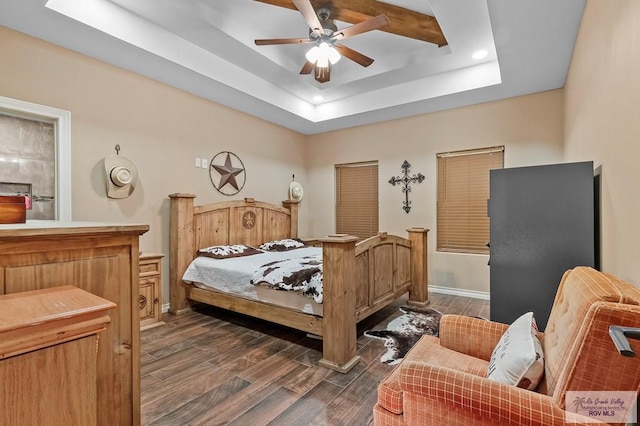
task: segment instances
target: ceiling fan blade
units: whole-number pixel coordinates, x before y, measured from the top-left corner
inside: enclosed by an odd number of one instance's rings
[[[334,48],[343,56],[359,64],[364,67],[367,67],[372,64],[374,60],[346,46],[338,44],[334,44]]]
[[[384,27],[390,24],[390,20],[386,15],[382,14],[359,23],[335,32],[331,39],[340,40],[360,34],[366,32]]]
[[[315,80],[321,83],[328,82],[330,79],[330,66],[331,68],[330,62],[327,67],[320,67],[316,66],[314,67],[315,73]]]
[[[311,43],[312,40],[305,38],[284,38],[280,39],[256,39],[255,42],[256,45],[271,45],[288,44],[292,44]]]
[[[318,35],[322,35],[323,31],[323,28],[317,15],[310,1],[311,0],[292,0],[293,3],[298,10],[302,15],[310,29]]]
[[[314,69],[314,63],[307,61],[306,62],[303,66],[300,72],[300,74],[310,74]]]

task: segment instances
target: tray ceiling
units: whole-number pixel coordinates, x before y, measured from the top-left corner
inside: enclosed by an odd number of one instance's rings
[[[309,44],[256,46],[254,39],[308,37],[308,27],[298,10],[250,0],[29,0],[0,0],[0,24],[104,61],[305,134],[312,134],[563,87],[586,0],[390,0],[386,3],[436,17],[448,43],[444,47],[376,29],[345,40],[341,43],[374,59],[374,63],[366,68],[344,58],[331,68],[331,82],[319,83],[310,75],[299,75]],[[477,50],[487,50],[487,56],[478,60],[471,58]],[[339,30],[352,24],[336,20]]]

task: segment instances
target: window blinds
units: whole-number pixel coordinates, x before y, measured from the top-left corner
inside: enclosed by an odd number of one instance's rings
[[[335,165],[336,179],[336,232],[353,235],[363,239],[377,234],[378,230],[378,162],[367,162]]]
[[[438,154],[437,245],[437,251],[477,253],[488,253],[490,249],[486,245],[489,241],[489,218],[487,214],[487,203],[489,196],[489,170],[503,168],[504,147],[495,147],[486,149],[462,151]]]

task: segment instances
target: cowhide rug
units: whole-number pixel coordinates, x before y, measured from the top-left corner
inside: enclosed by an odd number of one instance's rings
[[[387,329],[381,330],[369,330],[364,332],[365,336],[384,340],[387,350],[381,357],[380,361],[387,364],[394,365],[399,363],[404,357],[408,351],[418,340],[423,334],[438,336],[439,324],[442,313],[436,310],[427,308],[415,309],[407,306],[398,308],[404,314],[388,322]]]

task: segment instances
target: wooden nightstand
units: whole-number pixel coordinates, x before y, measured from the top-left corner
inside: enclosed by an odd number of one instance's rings
[[[162,258],[165,256],[161,254],[145,253],[141,253],[139,261],[139,282],[140,294],[139,298],[140,318],[140,329],[143,330],[165,324],[161,319],[162,313]]]

